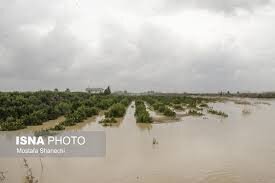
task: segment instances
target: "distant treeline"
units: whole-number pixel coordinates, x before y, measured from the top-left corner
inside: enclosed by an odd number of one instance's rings
[[[259,98],[275,98],[275,92],[267,92],[263,93],[242,93],[236,95],[242,97]]]
[[[236,92],[238,93],[223,92],[219,92],[221,93],[191,93],[193,94],[189,93],[188,95],[192,95],[205,96],[218,96],[235,97],[252,98],[275,98],[275,92],[271,92],[255,93],[242,93]]]
[[[156,96],[203,96],[216,97],[220,96],[233,97],[239,97],[256,98],[275,98],[275,92],[264,92],[260,93],[244,92],[242,93],[238,92],[234,93],[228,92],[210,93],[185,93],[187,92],[181,93],[171,93],[153,92],[155,93],[149,92],[151,93],[141,93],[131,94],[134,95],[140,95],[147,96],[145,95]]]

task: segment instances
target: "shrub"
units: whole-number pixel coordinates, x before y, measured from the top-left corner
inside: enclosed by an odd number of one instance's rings
[[[97,108],[93,107],[89,108],[87,108],[86,111],[85,110],[87,116],[90,117],[96,115],[98,115],[99,111]]]
[[[137,116],[137,122],[144,123],[151,123],[152,122],[152,118],[150,116],[148,112],[143,112],[138,115]]]
[[[174,109],[181,110],[183,110],[183,108],[181,104],[176,104],[172,107],[174,107]]]
[[[159,103],[155,103],[151,106],[155,109],[153,110],[158,110],[159,106],[160,106]]]
[[[198,106],[203,107],[207,107],[205,108],[209,107],[206,103],[203,103]]]
[[[98,109],[94,107],[88,108],[90,107],[80,106],[77,110],[72,113],[65,115],[65,120],[62,124],[65,126],[72,126],[76,124],[77,123],[81,122],[89,117],[94,116],[92,115],[97,115],[99,111],[98,110]]]
[[[153,104],[154,111],[155,110],[156,110],[161,113],[162,113],[166,116],[176,116],[176,113],[173,111],[168,107],[164,104],[162,103],[157,103]]]
[[[152,119],[149,114],[143,101],[136,101],[136,112],[135,110],[136,121],[140,123],[151,123],[152,121]]]
[[[204,114],[195,110],[192,109],[188,111],[188,115],[198,116],[202,116]]]
[[[164,113],[164,112],[166,109],[167,108],[163,105],[162,105],[160,106],[159,106],[158,110],[160,113]]]
[[[6,121],[1,123],[0,125],[0,129],[3,131],[10,131],[17,130],[25,128],[25,126],[23,122],[21,122],[23,121],[19,119],[15,119],[12,117],[8,117]]]
[[[103,124],[108,123],[117,123],[117,120],[115,118],[111,117],[112,118],[106,118],[98,122],[101,123],[105,123]]]
[[[131,101],[127,98],[125,98],[121,100],[120,103],[127,107],[130,103]]]
[[[42,110],[35,111],[29,115],[24,115],[22,118],[22,122],[26,125],[30,126],[31,125],[41,125],[43,122],[48,120],[47,114],[48,115],[46,110],[44,109],[40,109]]]
[[[58,131],[65,130],[65,128],[63,124],[59,124],[55,125],[52,129],[51,127],[51,130]]]
[[[163,114],[166,116],[168,116],[172,117],[176,116],[176,113],[166,106],[165,107]]]
[[[113,104],[113,100],[111,99],[103,99],[97,103],[96,106],[101,109],[106,110],[107,109]]]
[[[210,109],[209,108],[208,113],[221,116],[224,117],[228,117],[228,114],[225,113],[221,111],[217,111],[212,109]]]
[[[62,125],[67,126],[71,126],[75,125],[74,118],[73,120],[72,116],[66,116],[65,120],[62,122]]]
[[[103,93],[106,95],[110,95],[111,94],[111,90],[109,85],[104,91]]]
[[[64,115],[70,113],[72,108],[72,105],[68,103],[64,102],[60,102],[56,107],[56,109],[59,113],[60,115]]]
[[[84,120],[86,117],[85,113],[84,113],[80,111],[76,111],[72,113],[65,116],[65,118],[64,125],[67,126],[72,126],[76,124],[74,123],[78,123]]]
[[[119,117],[123,117],[126,111],[126,107],[122,104],[121,103],[117,103],[117,104],[112,105],[109,110],[109,111],[105,113],[105,116],[108,117],[113,117],[117,118]]]

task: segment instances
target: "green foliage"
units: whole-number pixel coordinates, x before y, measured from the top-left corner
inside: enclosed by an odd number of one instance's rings
[[[99,123],[104,123],[102,124],[109,123],[117,123],[117,120],[115,118],[111,117],[112,118],[105,118],[99,121]]]
[[[23,122],[19,119],[16,119],[12,117],[8,117],[6,121],[5,122],[1,122],[0,125],[0,129],[3,131],[11,131],[25,128],[25,126]]]
[[[74,111],[74,112],[67,115],[65,117],[64,125],[67,126],[71,126],[76,124],[77,123],[81,122],[87,118],[85,111],[83,109],[85,108],[81,107],[79,108],[77,109],[79,110]]]
[[[165,105],[160,105],[162,106],[159,106],[157,111],[161,113],[165,113],[164,112],[166,108]]]
[[[122,104],[127,107],[130,103],[131,102],[129,98],[126,97],[124,98],[119,102]]]
[[[49,130],[58,131],[65,130],[65,126],[62,124],[58,124],[56,125],[52,128]]]
[[[173,105],[173,108],[179,110],[184,110],[181,104],[177,104]]]
[[[56,110],[58,113],[58,114],[63,115],[70,113],[72,109],[72,105],[69,103],[65,102],[61,102],[59,103],[55,106]]]
[[[191,108],[188,112],[188,115],[197,116],[201,116],[204,114],[196,110],[192,109]]]
[[[87,107],[86,106],[85,111],[87,117],[91,117],[95,115],[98,115],[99,111],[97,108],[93,107],[89,108]]]
[[[176,115],[176,113],[166,106],[165,107],[163,114],[166,116],[175,117]]]
[[[221,111],[217,111],[213,109],[210,109],[209,108],[208,113],[221,116],[224,117],[228,117],[228,114],[225,113]]]
[[[58,118],[60,116],[66,115],[65,125],[73,125],[78,122],[82,121],[88,117],[98,114],[99,110],[105,110],[109,109],[112,105],[120,101],[126,106],[131,100],[127,97],[122,96],[102,95],[92,95],[87,93],[81,92],[70,92],[68,89],[66,92],[62,92],[55,90],[57,91],[22,92],[0,92],[0,119],[1,123],[4,123],[5,129],[10,124],[12,129],[15,124],[15,121],[11,122],[7,122],[7,118],[11,116],[22,121],[24,125],[28,126],[35,125],[39,125],[46,121]]]
[[[215,100],[200,97],[180,96],[176,95],[154,96],[134,96],[112,95],[110,87],[107,87],[105,91],[105,95],[91,94],[84,92],[74,92],[67,90],[65,92],[57,91],[19,92],[0,92],[0,120],[1,130],[13,130],[22,128],[26,126],[39,125],[48,120],[56,119],[61,116],[65,116],[65,120],[61,124],[65,126],[74,125],[88,118],[98,114],[100,110],[108,110],[106,113],[106,118],[112,118],[123,117],[127,108],[132,100],[136,100],[136,113],[135,115],[138,122],[151,122],[152,120],[149,115],[143,102],[149,103],[149,107],[167,116],[175,116],[175,114],[169,107],[177,109],[181,109],[181,106],[187,106],[192,109],[197,111],[200,109],[196,106],[206,107],[207,103]],[[13,117],[12,121],[9,117]],[[57,129],[62,127],[58,126]]]
[[[104,95],[110,95],[111,94],[111,90],[109,85],[104,91],[104,93],[103,91]]]
[[[106,113],[105,111],[105,116],[108,117],[114,117],[116,118],[123,117],[126,111],[126,107],[122,104],[121,103],[117,103],[117,104],[112,105],[108,111]]]
[[[162,109],[163,105],[164,104],[157,102],[156,102],[152,105],[154,109],[155,110],[160,111],[164,111],[163,107]]]
[[[65,119],[62,125],[67,126],[72,126],[76,124],[81,122],[89,117],[91,117],[98,114],[99,113],[98,109],[94,107],[90,108],[85,106],[80,106],[78,109],[73,112],[66,115],[65,114]]]
[[[41,125],[43,122],[44,121],[48,120],[48,116],[46,115],[48,115],[47,110],[44,109],[40,109],[42,110],[35,111],[32,113],[31,114],[22,116],[22,118],[21,118],[24,124],[28,126],[33,125]]]
[[[155,110],[161,113],[162,113],[166,116],[168,116],[172,117],[176,116],[176,113],[173,111],[167,106],[163,103],[159,102],[156,102],[152,105],[154,109]],[[167,101],[164,103],[168,103]]]
[[[62,123],[62,125],[67,126],[72,126],[76,124],[76,122],[75,118],[73,114],[67,114],[69,115],[65,116],[65,119]]]
[[[136,118],[137,122],[144,123],[152,123],[152,119],[149,114],[145,112],[142,112],[136,115],[137,119]]]
[[[204,107],[208,108],[209,107],[208,104],[204,103],[203,103],[198,106],[200,107]]]
[[[104,99],[103,99],[96,104],[97,107],[103,110],[107,110],[114,102],[112,99],[108,98]]]
[[[139,123],[151,123],[152,121],[152,119],[149,114],[143,101],[138,100],[135,102],[136,108],[135,114],[136,120]]]

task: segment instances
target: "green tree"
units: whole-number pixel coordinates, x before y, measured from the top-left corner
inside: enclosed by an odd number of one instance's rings
[[[72,105],[68,103],[64,102],[60,102],[56,107],[56,109],[59,113],[61,115],[67,114],[71,111]]]
[[[109,85],[104,91],[105,96],[106,95],[110,95],[111,94],[111,90]]]
[[[105,116],[108,117],[123,117],[126,111],[126,107],[122,104],[121,103],[117,103],[117,104],[112,105],[109,110],[109,111],[105,113]]]

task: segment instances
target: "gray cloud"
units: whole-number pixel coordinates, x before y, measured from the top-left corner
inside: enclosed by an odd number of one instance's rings
[[[57,15],[55,7],[57,4],[52,1],[38,1],[30,0],[25,2],[17,1],[9,1],[1,2],[1,7],[4,7],[4,11],[0,11],[0,76],[2,85],[2,89],[29,89],[40,89],[59,86],[51,81],[58,83],[61,78],[66,82],[66,73],[74,63],[77,55],[80,48],[80,44],[76,40],[74,36],[68,31],[67,23],[65,15]]]
[[[103,82],[105,84],[111,83],[118,88],[125,88],[137,91],[142,91],[150,89],[175,92],[184,91],[210,91],[214,92],[222,90],[231,90],[238,91],[255,90],[260,91],[273,89],[270,83],[275,79],[262,75],[261,77],[254,75],[257,67],[261,67],[269,76],[272,72],[270,68],[273,62],[269,60],[264,68],[258,60],[252,60],[253,56],[249,57],[244,57],[238,47],[234,46],[234,42],[229,42],[222,46],[218,44],[208,48],[201,48],[190,40],[180,41],[178,35],[174,34],[155,25],[147,24],[142,27],[137,37],[125,34],[125,31],[121,28],[108,29],[108,33],[112,35],[107,39],[102,40],[100,51],[101,49],[104,53],[104,57],[94,56],[89,63],[82,68],[81,73],[86,73],[86,77],[89,77],[89,73],[94,73],[95,78],[94,83],[99,85]],[[265,80],[264,84],[254,84],[259,80]],[[97,58],[97,65],[92,61]]]
[[[197,8],[220,12],[228,13],[232,13],[239,9],[247,10],[250,11],[254,10],[254,9],[268,4],[271,3],[271,0],[224,0],[226,1],[220,0],[166,0],[164,6],[163,5],[163,10],[175,11],[188,8]]]
[[[127,7],[117,5],[118,9],[111,9],[110,14],[104,15],[82,13],[81,4],[75,9],[73,4],[68,5],[64,2],[32,0],[28,0],[25,4],[18,1],[11,1],[1,2],[1,7],[5,7],[5,11],[0,11],[0,90],[30,90],[59,88],[64,89],[68,87],[77,90],[83,90],[86,86],[104,87],[109,84],[114,89],[126,89],[134,91],[157,90],[174,92],[179,91],[196,91],[201,92],[227,90],[241,91],[248,90],[275,90],[274,85],[275,64],[274,44],[271,40],[275,38],[273,18],[263,14],[247,15],[242,23],[248,19],[252,19],[251,24],[242,27],[237,17],[224,18],[224,15],[216,15],[230,22],[231,30],[218,28],[226,24],[217,23],[211,30],[216,31],[216,27],[222,32],[212,37],[205,30],[195,26],[193,31],[206,35],[202,38],[195,33],[191,39],[192,31],[187,34],[187,30],[191,25],[183,21],[169,27],[169,21],[159,23],[154,21],[155,16],[164,16],[163,14],[151,15],[137,14],[127,14],[129,19],[114,18],[117,12],[127,12]],[[187,6],[196,13],[196,8],[204,8],[217,11],[232,12],[238,8],[247,9],[253,9],[258,6],[268,4],[268,0],[248,1],[204,1],[179,1],[174,0],[167,2],[166,8],[170,9]],[[215,23],[217,19],[206,19],[207,23]],[[84,20],[85,24],[81,28],[78,20]],[[90,30],[99,32],[94,36],[90,36],[95,33]],[[73,29],[80,29],[80,32],[74,32]],[[90,19],[98,16],[97,21]],[[153,5],[161,7],[161,3]],[[207,40],[211,40],[209,44]]]
[[[19,77],[22,79],[36,79],[37,76],[44,77],[50,77],[54,76],[56,72],[61,72],[65,71],[70,68],[70,67],[75,60],[75,57],[77,53],[78,46],[76,42],[72,36],[65,32],[67,30],[57,26],[49,32],[45,36],[41,37],[36,37],[30,33],[20,32],[14,32],[9,39],[8,37],[6,42],[2,42],[1,47],[3,48],[2,55],[4,58],[1,59],[4,64],[1,69],[1,77]]]

